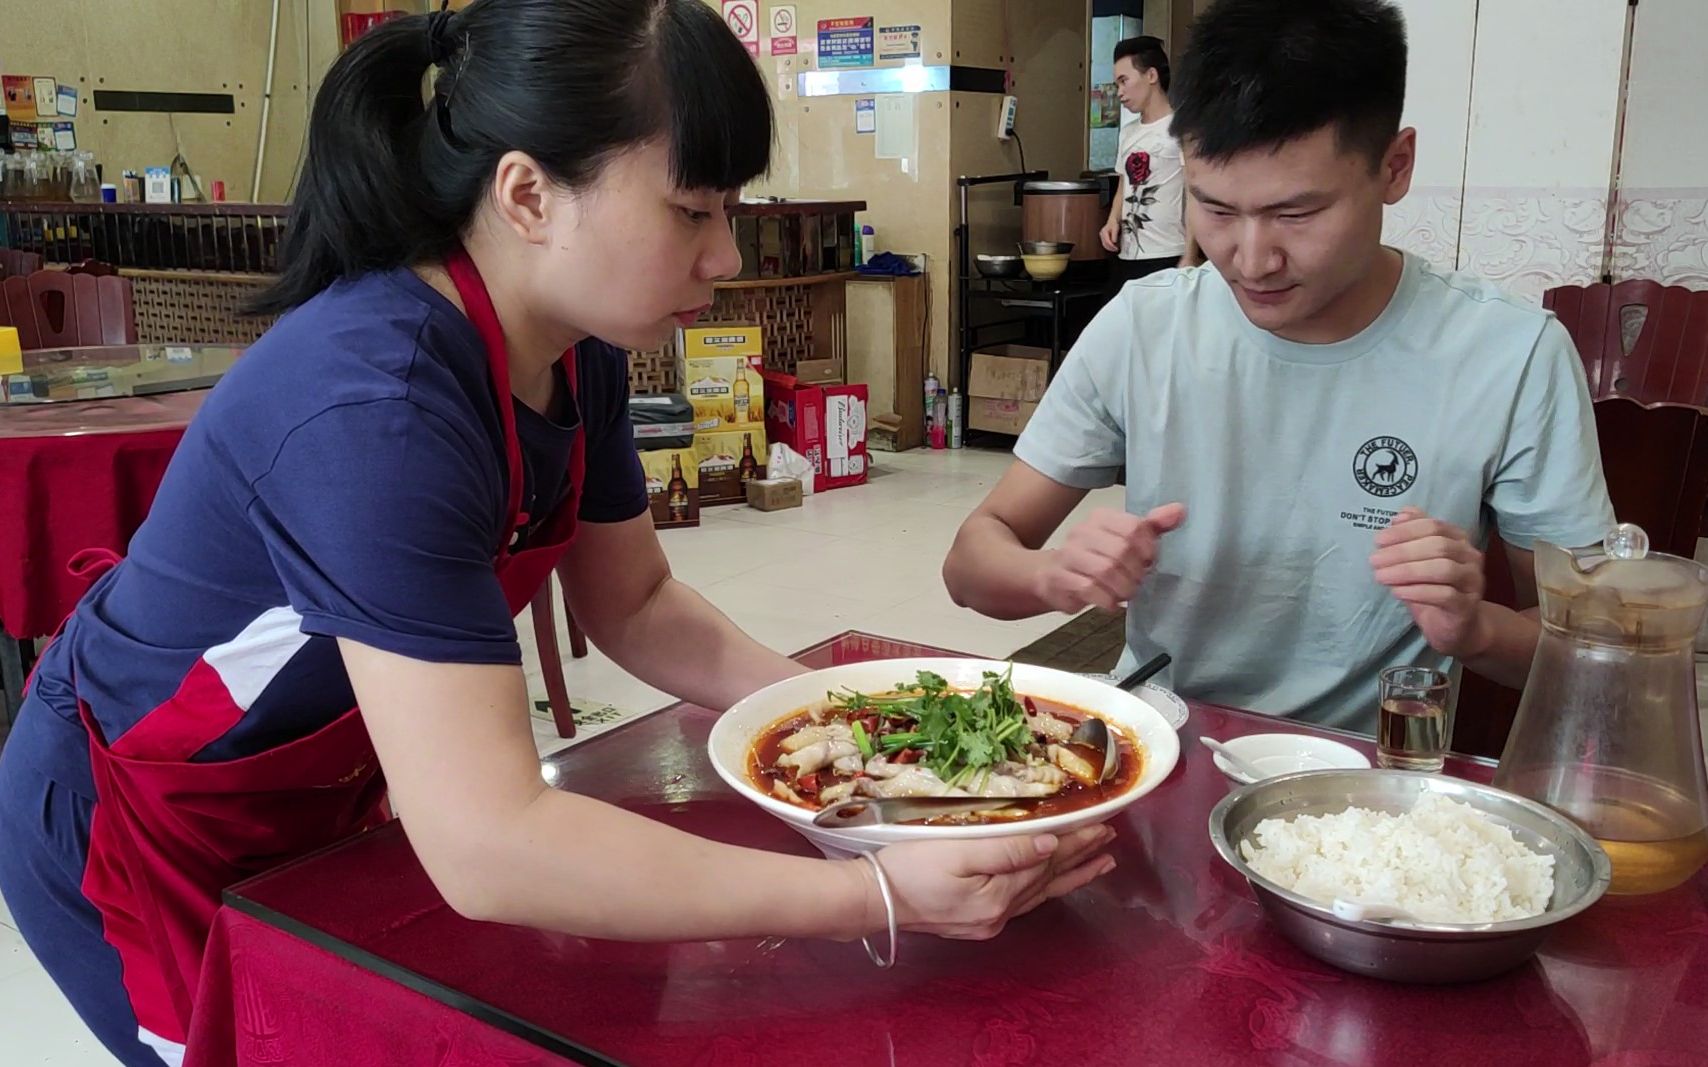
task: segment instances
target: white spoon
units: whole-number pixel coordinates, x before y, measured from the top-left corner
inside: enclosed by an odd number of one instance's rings
[[[1235,753],[1221,742],[1206,736],[1201,736],[1200,740],[1207,748],[1220,755],[1240,774],[1244,775],[1252,782],[1257,782],[1269,776],[1249,762]]]

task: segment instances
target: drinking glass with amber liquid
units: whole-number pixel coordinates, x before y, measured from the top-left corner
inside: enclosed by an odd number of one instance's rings
[[[1432,772],[1441,772],[1450,739],[1451,680],[1445,673],[1431,668],[1399,665],[1383,670],[1379,678],[1380,701],[1377,740],[1377,764],[1384,768]]]

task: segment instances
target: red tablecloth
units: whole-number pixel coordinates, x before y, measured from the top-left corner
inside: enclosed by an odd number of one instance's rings
[[[0,550],[0,627],[16,638],[39,637],[52,633],[86,590],[87,580],[67,573],[66,563],[83,548],[100,547],[122,553],[149,509],[166,468],[188,422],[205,397],[204,391],[67,404],[0,405]]]
[[[1503,977],[1466,987],[1413,987],[1359,978],[1319,963],[1290,946],[1264,919],[1244,882],[1212,852],[1205,816],[1228,787],[1195,739],[1298,726],[1197,704],[1181,734],[1186,752],[1170,780],[1118,818],[1117,870],[1087,889],[1016,922],[994,942],[962,943],[906,935],[895,971],[873,969],[859,946],[807,941],[655,945],[614,944],[463,920],[449,910],[427,880],[396,823],[234,889],[207,958],[188,1062],[192,1067],[278,1063],[449,1064],[623,1063],[636,1065],[839,1064],[1348,1064],[1659,1067],[1708,1061],[1708,873],[1665,895],[1604,901],[1559,929],[1536,960]],[[722,786],[703,753],[713,713],[684,706],[575,747],[555,763],[564,785],[720,840],[809,854],[805,841]],[[813,652],[809,663],[908,654],[909,647],[854,637]],[[1450,772],[1486,780],[1490,765],[1454,760]]]

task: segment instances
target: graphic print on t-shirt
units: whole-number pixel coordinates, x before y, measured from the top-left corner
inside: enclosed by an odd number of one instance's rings
[[[1123,225],[1127,235],[1137,242],[1141,233],[1152,220],[1149,208],[1157,202],[1157,184],[1148,184],[1152,176],[1151,157],[1149,151],[1133,151],[1126,159],[1127,192]]]
[[[1418,461],[1415,452],[1405,441],[1393,436],[1380,436],[1367,441],[1357,452],[1353,466],[1355,478],[1360,488],[1372,496],[1385,499],[1400,496],[1416,483],[1418,475]]]

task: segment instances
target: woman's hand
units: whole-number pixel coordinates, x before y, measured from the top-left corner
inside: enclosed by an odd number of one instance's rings
[[[936,842],[916,841],[889,846],[876,855],[891,884],[901,929],[959,939],[984,940],[998,935],[1009,920],[1031,910],[1044,901],[1070,893],[1114,868],[1115,859],[1099,851],[1115,837],[1112,828],[1094,825],[1062,835],[1036,835]],[[887,921],[876,877],[869,864],[860,861],[854,865],[869,882],[869,928],[881,929]]]

